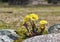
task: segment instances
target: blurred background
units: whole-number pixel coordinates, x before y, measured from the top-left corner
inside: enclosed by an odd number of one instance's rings
[[[35,13],[39,15],[39,20],[44,19],[48,21],[49,23],[49,27],[51,25],[60,23],[60,0],[0,0],[0,23],[1,27],[0,25],[1,28],[5,28],[5,26],[6,24],[7,26],[6,27],[9,28],[7,27],[11,28],[9,27],[14,28],[19,28],[21,23],[23,20],[24,16],[30,13]],[[3,24],[4,26],[2,26]],[[12,22],[12,20],[13,20],[13,21]],[[4,24],[5,24],[5,25],[4,25]]]

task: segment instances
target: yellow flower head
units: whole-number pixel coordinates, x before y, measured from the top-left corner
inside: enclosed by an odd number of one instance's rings
[[[38,20],[38,15],[36,14],[32,14],[34,13],[30,14],[31,20]]]
[[[24,19],[24,22],[26,22],[30,20],[30,16],[28,15],[26,15]]]
[[[45,26],[48,22],[45,20],[41,20],[40,23],[40,28],[45,28]]]
[[[41,19],[40,24],[46,24],[49,23],[45,20],[42,20]]]

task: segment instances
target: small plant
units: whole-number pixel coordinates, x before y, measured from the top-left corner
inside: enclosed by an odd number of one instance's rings
[[[38,28],[36,25],[36,21],[39,19],[37,14],[31,13],[33,14],[26,15],[24,18],[23,25],[26,29],[28,32],[28,34],[26,33],[23,34],[27,37],[30,37],[38,35],[47,34],[47,30],[44,29],[47,27],[45,27],[47,23],[47,21],[43,20],[40,21],[40,24]],[[43,27],[43,28],[42,29],[42,27]]]

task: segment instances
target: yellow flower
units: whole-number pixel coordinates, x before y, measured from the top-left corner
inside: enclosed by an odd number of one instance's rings
[[[40,23],[40,28],[45,28],[47,23],[49,23],[45,20],[41,20]]]
[[[31,20],[38,20],[38,15],[36,14],[32,14],[34,13],[30,14]]]
[[[30,16],[28,15],[26,15],[24,19],[24,22],[26,22],[30,20]]]
[[[46,24],[49,23],[45,20],[42,20],[41,19],[40,24]]]

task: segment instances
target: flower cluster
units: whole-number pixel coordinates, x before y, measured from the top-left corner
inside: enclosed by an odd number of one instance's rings
[[[34,21],[37,20],[38,20],[38,15],[36,14],[32,14],[34,13],[27,15],[24,17],[24,22],[26,22],[30,20]]]
[[[46,31],[43,33],[44,30],[45,30],[45,24],[47,24],[47,21],[44,20],[41,20],[39,23],[40,23],[40,25],[39,27],[40,29],[38,33],[38,29],[36,25],[36,22],[39,19],[38,15],[33,13],[32,14],[27,15],[24,17],[24,24],[23,24],[29,33],[30,33],[30,36],[36,36],[37,35],[47,34],[45,33]],[[25,34],[27,36],[27,34]],[[30,23],[30,25],[29,24]],[[29,27],[29,26],[31,26]],[[31,30],[30,29],[31,29]]]

